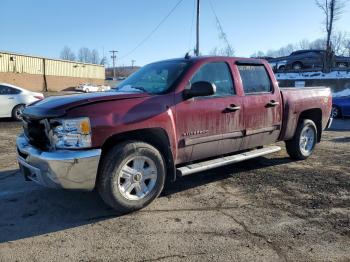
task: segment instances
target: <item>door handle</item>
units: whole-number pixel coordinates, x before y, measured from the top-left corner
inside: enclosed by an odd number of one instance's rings
[[[241,109],[241,106],[237,106],[233,104],[229,105],[231,106],[226,107],[226,110],[224,111],[229,112],[233,112],[237,111]]]
[[[274,107],[280,104],[278,101],[273,100],[269,101],[266,105],[266,107]]]

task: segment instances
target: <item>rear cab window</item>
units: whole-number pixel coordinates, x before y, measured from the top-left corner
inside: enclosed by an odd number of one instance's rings
[[[212,98],[219,97],[232,96],[236,94],[235,91],[231,71],[227,63],[225,62],[211,62],[201,66],[199,70],[194,74],[190,82],[192,84],[196,82],[203,81],[209,82],[215,84],[216,88],[216,93],[211,96],[207,96],[206,98]]]
[[[264,65],[262,64],[240,64],[238,65],[237,65],[242,81],[243,89],[245,94],[251,94],[268,93],[272,93],[273,89],[272,82],[268,73]]]

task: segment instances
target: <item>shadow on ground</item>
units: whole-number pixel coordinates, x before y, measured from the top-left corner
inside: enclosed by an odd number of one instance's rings
[[[0,204],[1,208],[0,219],[0,243],[45,234],[97,222],[103,220],[117,217],[122,215],[103,203],[96,191],[90,192],[86,192],[72,191],[49,189],[36,185],[32,182],[25,182],[17,170],[10,170],[12,171],[0,172]],[[288,163],[292,160],[286,158],[266,159],[262,157],[257,160],[216,169],[211,171],[195,174],[191,176],[180,178],[174,183],[167,185],[160,197],[165,197],[210,183],[234,177],[232,170],[242,169],[248,171]]]

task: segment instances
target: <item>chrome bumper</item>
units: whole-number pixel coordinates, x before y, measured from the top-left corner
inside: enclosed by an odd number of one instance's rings
[[[24,135],[20,135],[17,139],[18,161],[22,174],[28,179],[47,187],[56,188],[88,190],[94,190],[98,166],[101,153],[101,149],[81,150],[69,150],[43,151],[30,145]]]
[[[332,116],[331,119],[330,117],[327,123],[326,128],[327,129],[329,129],[331,127],[333,120]]]

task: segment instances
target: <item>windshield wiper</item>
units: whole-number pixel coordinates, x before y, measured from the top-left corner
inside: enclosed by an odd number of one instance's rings
[[[138,86],[132,86],[131,88],[139,90],[144,92],[147,93],[147,91],[144,87]]]

